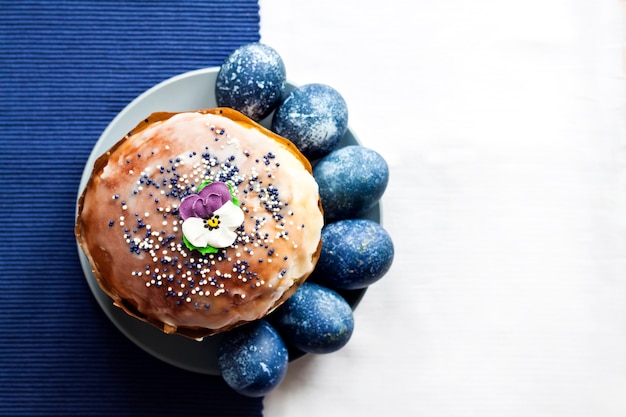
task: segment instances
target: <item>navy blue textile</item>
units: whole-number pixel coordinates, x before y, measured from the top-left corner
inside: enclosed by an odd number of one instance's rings
[[[0,0],[0,238],[2,256],[0,260],[0,415],[119,416],[262,416],[262,399],[245,398],[232,392],[220,378],[184,371],[153,358],[124,337],[104,315],[89,290],[80,267],[73,231],[75,205],[82,169],[99,135],[121,109],[144,90],[174,75],[191,70],[219,65],[232,50],[244,43],[259,41],[259,8],[257,0],[167,1],[26,1]]]

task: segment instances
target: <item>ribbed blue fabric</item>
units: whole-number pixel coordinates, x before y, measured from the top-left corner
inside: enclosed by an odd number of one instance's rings
[[[259,40],[259,8],[256,0],[158,1],[0,1],[0,241],[3,250],[0,260],[0,415],[23,416],[53,415],[66,416],[262,416],[262,400],[242,397],[232,392],[220,378],[187,372],[161,362],[135,346],[110,323],[90,293],[80,266],[73,232],[75,205],[81,173],[91,149],[107,125],[133,98],[156,83],[186,71],[220,64],[230,51],[242,44]]]

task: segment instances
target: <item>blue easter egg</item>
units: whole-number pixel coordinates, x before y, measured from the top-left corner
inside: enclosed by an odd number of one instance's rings
[[[283,95],[286,81],[286,73],[285,66],[281,57],[273,48],[261,43],[250,43],[242,46],[235,50],[222,64],[217,75],[215,93],[217,105],[221,107],[229,107],[239,111],[255,121],[259,121],[267,116],[272,110],[278,106]]]
[[[376,222],[366,219],[347,219],[328,224],[322,230],[322,250],[313,275],[314,280],[335,289],[342,290],[352,290],[365,288],[383,277],[392,265],[394,254],[394,247],[392,239],[386,230]]]
[[[359,217],[363,215],[377,203],[382,196],[387,186],[389,179],[389,170],[386,162],[380,154],[368,148],[358,145],[352,145],[335,150],[322,159],[315,167],[313,173],[319,187],[322,204],[326,218],[330,221]]]
[[[348,111],[346,103],[341,94],[331,87],[323,84],[307,84],[294,89],[289,94],[279,106],[272,120],[271,130],[293,142],[300,151],[310,160],[315,160],[331,152],[337,145],[347,129],[348,123]]]
[[[351,307],[342,296],[333,290],[312,282],[305,282],[287,301],[276,310],[271,319],[274,325],[281,335],[288,343],[304,352],[320,354],[333,352],[338,350],[346,344],[352,335],[354,327],[354,321]]]
[[[243,395],[251,397],[259,397],[264,395],[280,384],[285,376],[288,364],[288,353],[285,343],[276,330],[265,320],[259,320],[226,332],[218,347],[218,365],[224,380],[232,389]]]

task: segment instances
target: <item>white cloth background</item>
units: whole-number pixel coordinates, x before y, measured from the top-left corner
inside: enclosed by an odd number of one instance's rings
[[[618,0],[534,0],[520,1],[482,0],[319,0],[315,1],[261,0],[261,39],[282,54],[290,80],[297,83],[325,82],[343,94],[350,109],[350,125],[363,144],[381,153],[389,163],[392,178],[383,199],[383,224],[395,240],[396,256],[391,272],[371,287],[355,314],[356,330],[348,346],[335,354],[307,357],[293,363],[283,384],[265,398],[265,416],[451,416],[510,417],[563,416],[626,417],[626,150],[624,88],[624,4]]]

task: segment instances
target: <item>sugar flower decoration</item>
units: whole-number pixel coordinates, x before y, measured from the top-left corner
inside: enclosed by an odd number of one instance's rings
[[[195,249],[204,254],[217,252],[219,248],[224,248],[233,244],[237,237],[236,229],[244,222],[244,215],[234,194],[232,187],[222,182],[205,182],[198,187],[199,192],[186,197],[180,202],[179,211],[182,221],[183,242],[191,250]]]

